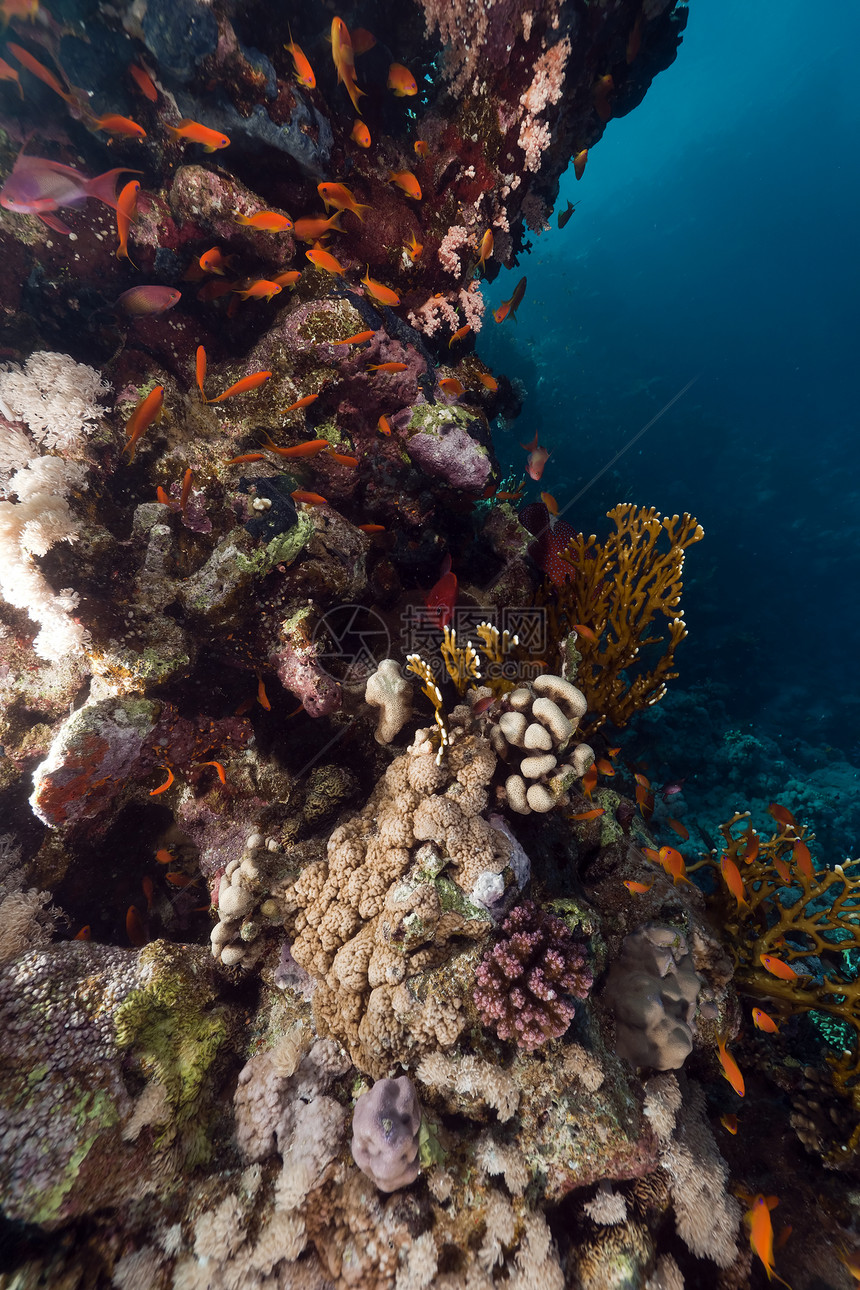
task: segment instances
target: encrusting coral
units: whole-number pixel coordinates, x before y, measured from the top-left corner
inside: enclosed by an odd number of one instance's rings
[[[635,1065],[664,1070],[681,1067],[693,1047],[693,1024],[702,978],[696,971],[683,934],[679,930],[649,925],[625,937],[620,953],[611,965],[604,987],[604,997],[616,1015],[616,1052]]]
[[[623,728],[636,712],[659,701],[666,694],[666,682],[678,675],[673,671],[675,650],[688,633],[680,609],[685,550],[704,536],[704,530],[691,515],[663,517],[653,508],[638,508],[625,502],[607,512],[616,529],[601,543],[595,535],[575,534],[561,556],[571,569],[567,581],[545,585],[540,597],[550,613],[553,638],[560,644],[569,633],[574,634],[566,652],[576,658],[575,680],[586,696],[589,718],[583,727],[588,738],[607,722]],[[668,620],[669,642],[654,632],[658,615]],[[657,544],[665,533],[670,548],[663,552]],[[588,634],[577,632],[578,624],[587,627]],[[662,654],[654,654],[658,645],[663,645]]]

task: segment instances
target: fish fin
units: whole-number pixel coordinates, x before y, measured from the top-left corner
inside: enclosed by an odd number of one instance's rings
[[[55,232],[65,235],[71,235],[73,230],[58,217],[48,212],[37,213],[38,219]]]
[[[144,172],[126,167],[119,167],[97,176],[87,182],[84,189],[87,196],[98,199],[113,209],[117,211],[116,190],[116,180],[119,175],[125,173],[140,174]]]

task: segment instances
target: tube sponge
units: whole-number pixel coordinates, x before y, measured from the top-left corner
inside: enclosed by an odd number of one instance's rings
[[[419,1172],[418,1149],[418,1135],[421,1113],[415,1087],[406,1075],[395,1079],[384,1078],[376,1081],[370,1090],[357,1098],[353,1116],[352,1154],[356,1164],[375,1184],[380,1190],[389,1193],[407,1186],[417,1178]]]

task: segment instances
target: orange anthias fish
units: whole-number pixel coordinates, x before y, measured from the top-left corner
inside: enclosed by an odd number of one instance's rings
[[[769,1203],[765,1195],[757,1194],[752,1202],[752,1206],[744,1217],[750,1228],[750,1244],[753,1251],[762,1263],[770,1281],[773,1277],[783,1285],[789,1285],[774,1272],[773,1245],[773,1231],[770,1210],[776,1202]]]
[[[364,28],[356,28],[350,34],[352,47],[354,55],[359,56],[367,52],[375,46],[377,42],[376,39],[370,31]]]
[[[765,1012],[759,1008],[752,1008],[752,1016],[755,1027],[763,1032],[774,1034],[779,1033],[779,1028],[776,1022]]]
[[[427,156],[428,150],[428,145],[426,141],[422,140],[415,140],[413,144],[414,153],[423,158]]]
[[[271,280],[276,284],[282,287],[293,287],[301,276],[301,271],[289,270],[274,276]]]
[[[101,117],[92,119],[92,125],[96,128],[112,135],[141,139],[147,137],[146,132],[140,125],[128,118],[115,114],[109,114]]]
[[[341,213],[339,210],[329,217],[321,216],[300,218],[294,222],[293,231],[297,240],[313,243],[324,238],[333,231],[344,232],[340,220]]]
[[[21,85],[19,73],[7,63],[4,59],[0,58],[0,81],[6,80],[13,81],[17,84],[18,90],[21,98],[24,98],[23,88]]]
[[[500,305],[492,314],[497,323],[501,323],[509,316],[516,321],[516,312],[523,299],[526,290],[527,280],[525,275],[517,284],[511,297]]]
[[[793,968],[777,957],[772,955],[762,954],[759,957],[760,962],[767,972],[779,979],[789,982],[795,981],[799,979],[799,975]]]
[[[123,187],[117,201],[117,211],[116,215],[119,246],[115,252],[116,258],[127,258],[131,264],[127,243],[129,231],[135,216],[137,204],[137,196],[140,189],[140,183],[136,180],[130,182]]]
[[[632,880],[628,880],[623,883],[625,888],[633,894],[644,894],[651,890],[652,884],[647,884]]]
[[[87,941],[91,940],[91,926],[85,924],[73,938],[74,940]]]
[[[409,197],[415,200],[420,200],[422,196],[422,191],[419,182],[412,172],[408,171],[391,171],[389,174],[389,180],[399,188]]]
[[[330,343],[336,346],[340,345],[359,344],[371,339],[376,333],[372,330],[365,330],[342,340],[334,341]]]
[[[424,249],[423,244],[417,241],[417,238],[413,230],[408,243],[404,244],[404,252],[414,264],[420,257]]]
[[[484,270],[486,261],[493,254],[494,242],[493,232],[489,228],[483,236],[480,248],[479,266]]]
[[[786,808],[776,803],[772,803],[768,806],[767,810],[778,823],[788,826],[796,827],[796,820],[792,813]]]
[[[207,367],[207,358],[205,349],[202,345],[197,347],[195,363],[195,370],[196,382],[200,391],[203,402],[208,402],[204,390],[204,385]]]
[[[293,41],[291,36],[290,42],[284,44],[284,48],[290,53],[294,64],[296,78],[303,87],[310,89],[316,88],[316,78],[309,61],[299,46]]]
[[[581,179],[585,169],[588,157],[588,149],[582,149],[574,156],[574,172],[577,180]]]
[[[180,494],[180,510],[184,516],[191,492],[193,479],[193,470],[189,467],[184,474]]]
[[[201,255],[198,261],[200,268],[207,272],[223,276],[227,270],[232,267],[233,257],[224,255],[218,246],[211,248]]]
[[[166,130],[178,141],[183,140],[202,145],[205,151],[210,153],[230,146],[230,140],[227,136],[220,132],[188,119],[182,119],[178,126],[165,126]]]
[[[600,773],[606,776],[614,776],[616,773],[615,769],[608,760],[604,758],[599,758],[595,763]]]
[[[465,324],[452,334],[448,342],[449,350],[455,344],[466,337],[472,330],[471,324]]]
[[[146,899],[147,905],[147,912],[151,912],[152,908],[152,902],[154,891],[154,886],[151,877],[145,875],[142,881],[142,889]]]
[[[351,455],[340,453],[332,449],[327,454],[327,456],[344,466],[351,468],[356,468],[359,464],[359,459]]]
[[[451,555],[446,555],[442,563],[441,576],[431,589],[425,594],[425,604],[432,615],[436,615],[435,626],[440,630],[449,625],[452,619],[458,591],[458,582],[457,575],[451,571]]]
[[[133,460],[138,442],[150,425],[162,415],[164,396],[164,386],[156,386],[151,392],[139,401],[126,424],[127,439],[123,451],[129,450],[129,462]]]
[[[74,105],[75,101],[74,96],[65,90],[56,76],[38,60],[20,45],[10,41],[7,47],[19,63],[28,71],[47,86],[70,105]]]
[[[379,416],[377,427],[382,434],[389,436],[392,434],[392,430],[387,418],[383,415]]]
[[[357,119],[353,125],[350,137],[357,145],[365,149],[371,147],[371,136],[368,128],[365,123]]]
[[[257,700],[265,710],[271,710],[271,704],[268,698],[263,680],[258,678]]]
[[[224,766],[219,762],[215,760],[211,760],[200,763],[201,766],[211,766],[215,768],[219,779],[223,786],[227,784],[227,779]]]
[[[593,762],[580,782],[581,788],[584,794],[589,798],[597,784],[598,776],[598,771],[596,766]]]
[[[745,1084],[743,1076],[734,1058],[728,1052],[724,1041],[718,1038],[718,1057],[724,1076],[738,1095],[743,1097],[745,1093]]]
[[[733,1136],[737,1134],[738,1130],[738,1123],[737,1116],[732,1113],[726,1113],[720,1117],[720,1122],[727,1131]]]
[[[134,947],[139,948],[146,944],[146,936],[144,926],[140,914],[134,905],[131,905],[127,911],[126,920],[126,931],[130,942]]]
[[[573,814],[568,817],[571,821],[579,822],[584,821],[588,821],[602,816],[606,813],[605,808],[597,807],[586,811]]]
[[[302,458],[316,455],[330,447],[328,440],[324,439],[319,439],[308,441],[289,447],[282,447],[275,445],[269,436],[265,434],[263,442],[268,451],[274,452],[279,456],[290,459]]]
[[[235,223],[261,231],[278,232],[285,232],[293,229],[293,221],[288,217],[275,211],[263,210],[250,215],[239,214],[235,218]]]
[[[815,873],[809,849],[804,842],[799,840],[794,842],[793,851],[793,857],[801,873],[810,879],[814,879]]]
[[[212,403],[218,403],[230,397],[258,388],[266,382],[272,375],[272,371],[261,371],[242,378],[223,393],[208,401]]]
[[[172,785],[174,783],[175,777],[171,768],[167,767],[162,768],[167,770],[167,780],[161,785],[150,791],[150,796],[158,795],[168,790]]]
[[[784,884],[790,885],[792,881],[792,877],[791,872],[786,862],[777,856],[773,860],[773,865]]]
[[[533,480],[537,481],[541,479],[546,463],[551,453],[538,444],[538,432],[536,432],[533,441],[526,445],[521,444],[521,447],[529,453],[526,468],[527,473]]]
[[[608,122],[612,115],[612,96],[614,92],[614,81],[611,74],[606,74],[600,77],[593,88],[592,96],[595,110],[601,121]]]
[[[391,361],[378,364],[370,364],[366,370],[387,373],[398,373],[407,370],[409,364]]]
[[[345,210],[354,214],[359,220],[363,222],[363,211],[372,209],[369,205],[359,203],[353,194],[344,184],[324,182],[317,185],[317,189],[327,211],[333,208],[339,211]]]
[[[457,399],[465,393],[465,388],[462,383],[456,377],[441,378],[438,382],[439,388],[447,397]]]
[[[735,898],[739,907],[750,908],[740,872],[737,866],[727,853],[721,857],[720,865],[722,877],[729,891]]]
[[[673,848],[663,845],[658,852],[658,859],[667,874],[673,878],[673,883],[677,885],[679,881],[690,882],[686,875],[686,867],[684,859],[680,852]]]
[[[271,280],[262,279],[254,282],[246,288],[237,291],[234,293],[244,300],[259,299],[271,300],[272,297],[282,291],[282,286],[278,283]]]
[[[128,69],[130,75],[139,89],[150,102],[157,103],[158,95],[158,91],[150,75],[142,68],[138,64],[131,63]]]
[[[290,494],[294,501],[308,505],[316,506],[319,505],[328,505],[328,500],[320,494],[304,490],[295,490]]]
[[[0,5],[0,28],[4,28],[14,18],[33,22],[39,10],[39,0],[1,0]]]
[[[159,864],[166,865],[172,863],[174,858],[171,852],[167,848],[162,848],[157,850],[155,858]]]
[[[319,244],[316,244],[305,252],[306,258],[316,267],[334,275],[343,275],[345,271],[344,266],[332,255]]]
[[[332,54],[338,81],[344,85],[357,113],[361,115],[358,99],[365,93],[357,85],[354,64],[354,51],[347,26],[341,18],[337,17],[332,19],[331,34]]]
[[[310,394],[300,398],[292,404],[282,410],[282,416],[293,411],[303,409],[314,403],[318,399],[318,394]]]
[[[760,840],[758,834],[752,834],[747,842],[743,855],[744,862],[748,864],[753,862],[757,857],[759,852]]]
[[[388,74],[387,86],[397,97],[412,96],[417,95],[417,84],[413,75],[406,67],[398,63],[391,63]]]
[[[548,492],[544,491],[540,495],[541,500],[545,505],[551,516],[557,516],[559,512],[559,506],[555,497]]]
[[[357,526],[360,530],[368,534],[374,534],[386,531],[385,526],[380,524],[370,523],[365,524],[361,524]]]
[[[478,373],[478,379],[490,392],[494,392],[498,390],[498,382],[490,373]]]
[[[395,291],[369,277],[369,266],[365,275],[361,280],[364,285],[368,295],[379,303],[391,307],[397,307],[400,303],[400,298]]]

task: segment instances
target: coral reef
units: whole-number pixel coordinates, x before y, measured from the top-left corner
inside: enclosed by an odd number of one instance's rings
[[[680,1068],[693,1048],[692,1024],[703,979],[696,971],[683,934],[672,928],[648,926],[625,937],[620,954],[612,964],[604,986],[604,996],[616,1017],[616,1052],[636,1065],[666,1070]]]
[[[375,1082],[372,1088],[357,1098],[353,1113],[353,1132],[351,1151],[356,1164],[384,1192],[389,1193],[413,1183],[419,1174],[419,1127],[421,1120],[420,1107],[414,1085],[405,1075],[395,1079],[383,1079]]]

